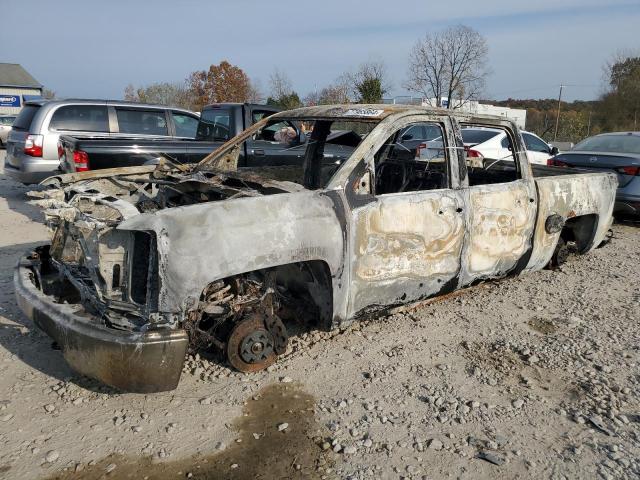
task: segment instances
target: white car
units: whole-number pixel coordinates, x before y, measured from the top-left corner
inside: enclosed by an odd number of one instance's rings
[[[15,121],[16,115],[0,115],[0,147],[2,147],[6,144],[9,132],[11,131],[13,122]]]
[[[505,131],[497,129],[488,128],[474,127],[474,128],[461,128],[463,140],[468,158],[485,158],[499,160],[513,160],[510,145],[510,141]],[[530,163],[547,165],[547,160],[558,153],[557,148],[551,146],[534,134],[526,131],[521,131],[527,150],[527,155]]]

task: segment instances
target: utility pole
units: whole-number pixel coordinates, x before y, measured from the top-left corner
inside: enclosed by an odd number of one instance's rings
[[[591,136],[590,135],[591,124],[592,118],[592,111],[590,111],[589,114],[588,124],[587,133],[587,137]]]
[[[564,87],[561,83],[560,88],[559,97],[558,101],[558,105],[556,121],[554,137],[554,143],[557,139],[557,138],[559,126],[560,110],[561,106],[562,92]]]

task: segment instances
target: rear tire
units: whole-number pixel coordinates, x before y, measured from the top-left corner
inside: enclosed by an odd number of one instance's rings
[[[606,233],[605,237],[600,244],[599,244],[597,248],[601,248],[605,246],[611,242],[613,238],[614,234],[612,229],[608,229],[607,233]]]
[[[566,241],[561,237],[558,240],[556,247],[550,261],[548,265],[549,268],[554,269],[560,268],[567,260],[571,252],[569,247]]]

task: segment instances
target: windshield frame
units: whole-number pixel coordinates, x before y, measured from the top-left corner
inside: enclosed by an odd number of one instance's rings
[[[375,124],[367,134],[362,139],[360,143],[321,189],[328,188],[336,175],[350,164],[351,158],[383,119],[379,118],[367,118],[336,116],[318,116],[314,115],[304,116],[291,116],[284,114],[276,114],[264,118],[235,137],[223,144],[200,161],[195,167],[194,171],[239,171],[238,162],[241,145],[246,141],[252,138],[262,130],[270,125],[287,121],[298,125],[302,122],[329,122],[333,124],[339,122],[349,122],[367,124]],[[309,186],[301,185],[305,188],[310,188]]]

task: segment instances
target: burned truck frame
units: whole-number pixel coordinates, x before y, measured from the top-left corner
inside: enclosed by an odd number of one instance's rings
[[[265,368],[287,349],[287,322],[295,321],[328,329],[337,328],[372,313],[445,294],[481,281],[540,269],[562,259],[568,241],[581,253],[587,253],[603,240],[610,226],[617,180],[613,174],[579,173],[547,167],[530,167],[520,133],[510,121],[417,107],[380,105],[306,107],[272,116],[232,139],[194,167],[162,163],[155,167],[134,167],[52,177],[43,183],[51,188],[36,194],[54,233],[52,243],[27,254],[15,269],[17,300],[24,311],[59,344],[67,361],[75,370],[123,390],[147,392],[176,388],[188,346],[217,349],[237,369],[248,372]],[[314,123],[303,157],[281,165],[245,170],[237,168],[241,144],[277,122]],[[480,166],[467,157],[459,130],[464,124],[504,129],[511,143],[512,159],[487,159]],[[401,144],[408,128],[418,125],[437,127],[441,133],[412,150]],[[363,128],[336,135],[337,127],[354,121]],[[338,138],[339,149],[324,150],[331,138]]]

